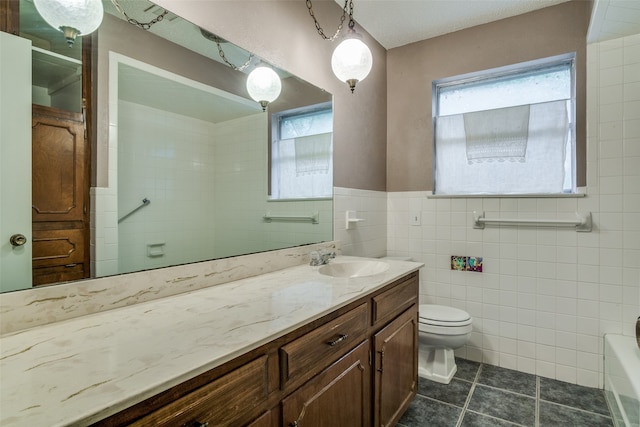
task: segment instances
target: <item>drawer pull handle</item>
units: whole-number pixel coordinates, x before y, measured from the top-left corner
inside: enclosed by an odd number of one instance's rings
[[[340,334],[339,337],[334,340],[328,341],[327,344],[331,346],[334,346],[345,340],[348,336],[347,334]]]

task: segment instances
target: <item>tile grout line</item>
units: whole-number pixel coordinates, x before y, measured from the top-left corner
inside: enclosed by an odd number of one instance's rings
[[[460,415],[456,424],[456,427],[461,427],[464,417],[474,391],[483,367],[483,365],[481,362],[475,376],[464,404]]]
[[[536,377],[536,389],[535,410],[535,419],[534,423],[535,427],[539,427],[540,417],[540,399],[541,395],[540,386],[540,378],[537,374]]]
[[[547,403],[551,405],[559,406],[565,408],[578,412],[584,413],[585,414],[598,416],[613,419],[612,415],[601,414],[601,413],[588,410],[565,404],[543,399],[539,399],[543,402]]]

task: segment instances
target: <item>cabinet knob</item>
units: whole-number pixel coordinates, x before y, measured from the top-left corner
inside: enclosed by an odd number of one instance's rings
[[[333,346],[334,346],[345,340],[348,336],[347,334],[340,334],[339,337],[333,340],[327,342],[328,345]]]
[[[296,421],[294,421],[290,423],[289,426],[290,427],[296,427],[298,426],[298,422]]]
[[[206,427],[208,426],[208,422],[203,423],[197,422],[199,421],[194,421],[191,425],[191,427]]]

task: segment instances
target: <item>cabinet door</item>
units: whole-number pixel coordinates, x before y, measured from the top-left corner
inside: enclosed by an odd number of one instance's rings
[[[270,427],[274,426],[275,420],[273,419],[277,418],[273,415],[274,410],[268,411],[264,413],[252,422],[245,427]]]
[[[369,341],[363,341],[357,347],[316,376],[282,401],[283,417],[283,425],[294,427],[354,427],[359,426],[366,427],[370,426],[370,377],[369,354]]]
[[[374,337],[375,358],[374,413],[374,426],[391,426],[395,425],[406,409],[417,392],[418,318],[417,306],[414,305],[377,333]]]

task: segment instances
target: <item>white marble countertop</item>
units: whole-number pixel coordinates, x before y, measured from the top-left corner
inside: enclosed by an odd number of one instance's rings
[[[335,278],[319,274],[316,267],[302,265],[196,291],[41,326],[0,337],[0,426],[46,425],[51,426],[86,425],[109,416],[224,363],[353,301],[421,267],[421,263],[391,260],[385,261],[391,265],[387,271],[373,276],[357,278]],[[363,258],[339,257],[334,263],[354,261]]]

